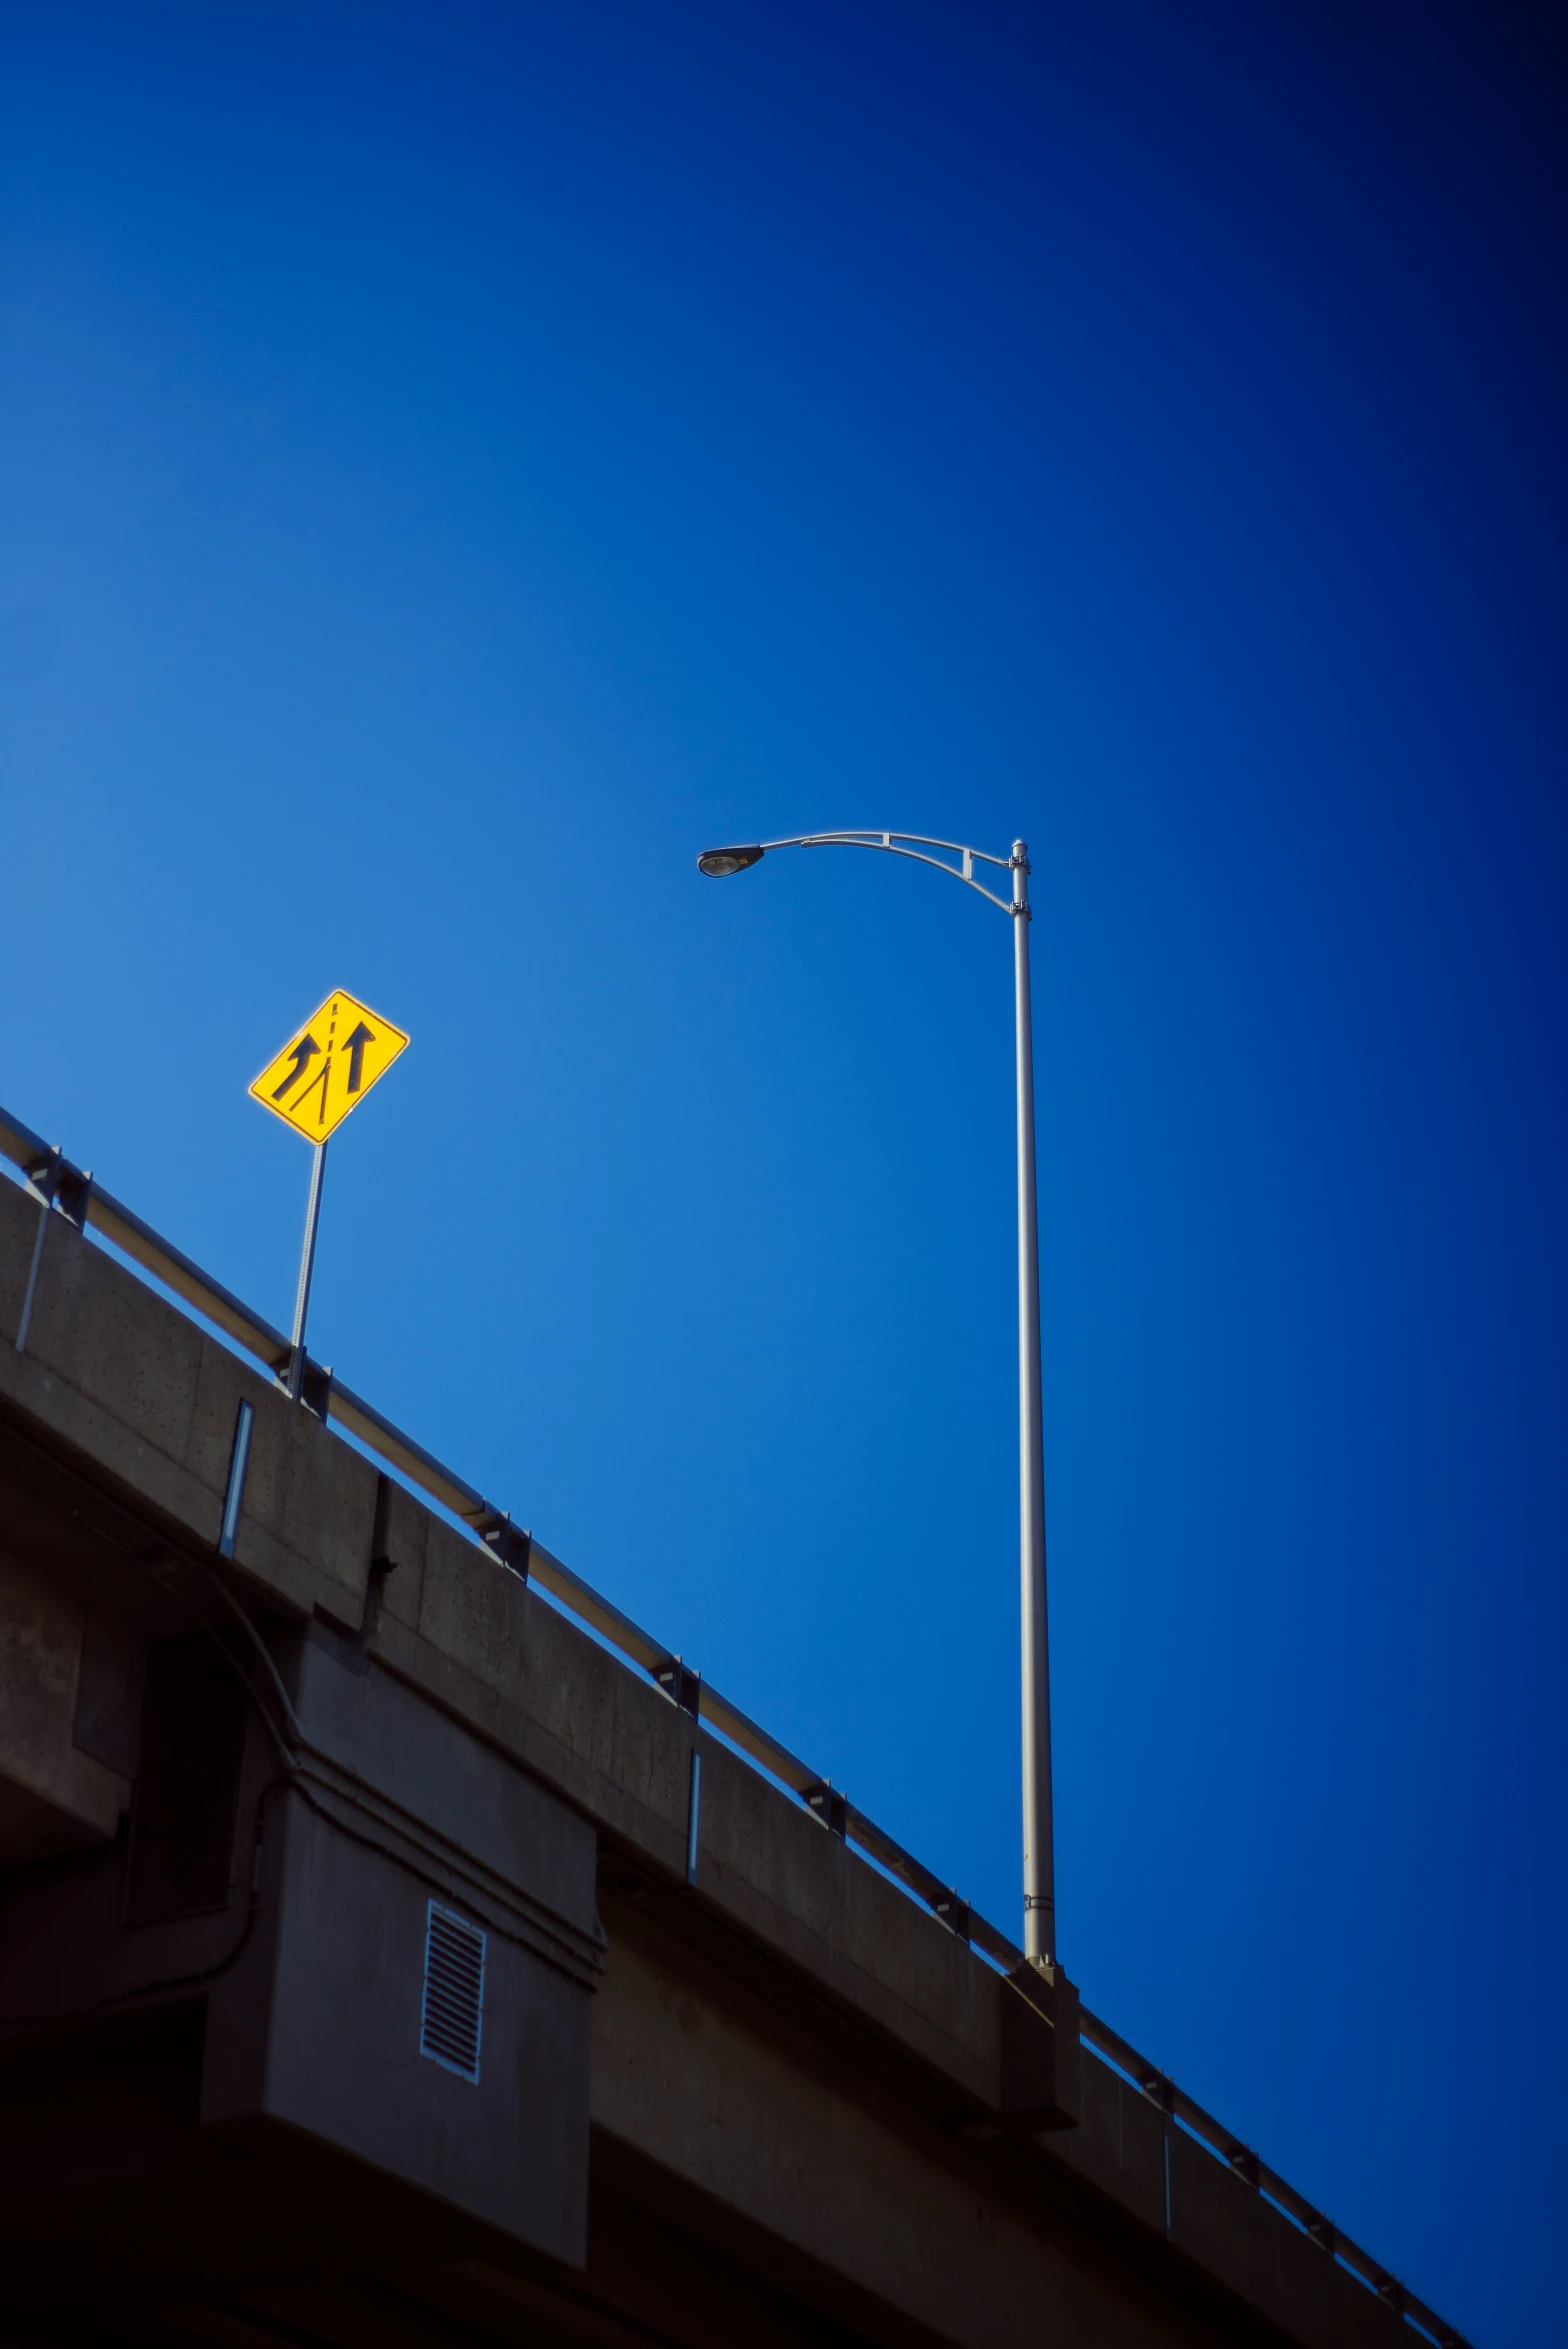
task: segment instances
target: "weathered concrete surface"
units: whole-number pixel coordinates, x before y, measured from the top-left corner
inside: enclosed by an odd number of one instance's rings
[[[130,1780],[74,1743],[84,1657],[85,1611],[81,1603],[48,1576],[0,1556],[0,1864],[28,1860],[112,1835],[131,1794]]]
[[[857,2295],[882,2304],[942,2339],[1018,2349],[1038,2339],[1042,2303],[1069,2340],[1115,2339],[1132,2349],[1170,2339],[1158,2317],[1130,2305],[1072,2250],[1042,2231],[1036,2215],[996,2192],[976,2154],[936,2117],[912,2115],[840,2064],[829,2064],[805,2027],[781,2034],[760,1995],[744,2001],[685,1952],[657,1947],[624,1925],[614,1937],[605,1991],[597,2003],[594,2116],[599,2128],[760,2229],[780,2235]]]
[[[82,1845],[42,1860],[20,1842],[1,1853],[0,2014],[54,2024],[0,2033],[0,2235],[18,2338],[44,2339],[81,2319],[149,2339],[339,2342],[552,2341],[1030,2343],[1294,2342],[1357,2349],[1413,2338],[1392,2313],[1087,2052],[1081,2126],[1035,2138],[1007,2123],[1010,1986],[815,1820],[520,1582],[63,1222],[51,1220],[25,1354],[13,1342],[38,1208],[0,1186],[0,1672],[22,1693],[0,1741],[0,1779]],[[149,1873],[152,1746],[124,1751],[151,1655],[202,1624],[243,1715],[229,1863],[205,1909],[180,1909],[179,1870]],[[420,2058],[413,1967],[430,1897],[486,1925],[498,1968],[484,2025],[495,2063],[473,2087]],[[257,1413],[235,1563],[215,1579],[214,1550],[238,1401]],[[219,1578],[257,1625],[300,1719],[303,1745],[289,1760],[260,1716],[279,1700],[216,1593]],[[704,1756],[698,1881],[684,1882],[692,1745]],[[390,1574],[371,1573],[379,1489]]]

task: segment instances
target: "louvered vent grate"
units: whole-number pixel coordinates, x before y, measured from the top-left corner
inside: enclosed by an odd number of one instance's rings
[[[432,1900],[428,1910],[420,2052],[473,2084],[479,2081],[486,1938],[485,1933]]]

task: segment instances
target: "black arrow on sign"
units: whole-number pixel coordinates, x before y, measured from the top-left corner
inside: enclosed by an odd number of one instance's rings
[[[358,1093],[361,1083],[363,1055],[366,1045],[376,1040],[375,1033],[361,1021],[345,1043],[350,1056],[350,1065],[347,1089],[349,1094]]]
[[[320,1047],[308,1032],[290,1049],[293,1056],[293,1066],[283,1080],[273,1091],[271,1098],[277,1101],[294,1085],[303,1074],[311,1058],[319,1053]]]

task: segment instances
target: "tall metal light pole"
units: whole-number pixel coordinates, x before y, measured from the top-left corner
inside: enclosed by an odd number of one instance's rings
[[[1018,1297],[1019,1319],[1020,1542],[1025,1956],[1035,1966],[1053,1968],[1057,1961],[1055,1920],[1038,1251],[1029,944],[1028,862],[1025,842],[1016,839],[1008,859],[957,844],[894,832],[840,831],[705,851],[697,859],[700,872],[722,878],[747,869],[776,848],[834,845],[869,848],[922,861],[970,886],[1010,916],[1013,925],[1016,1047]],[[1011,895],[1005,900],[975,879],[976,862],[1010,872]]]

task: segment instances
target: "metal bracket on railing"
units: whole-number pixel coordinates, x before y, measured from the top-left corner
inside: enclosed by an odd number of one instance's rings
[[[1227,2156],[1229,2167],[1245,2184],[1255,2190],[1260,2189],[1260,2164],[1258,2155],[1242,2145],[1231,2148]]]
[[[1337,2230],[1331,2221],[1321,2214],[1317,2214],[1308,2220],[1306,2231],[1311,2240],[1332,2257],[1336,2252],[1338,2240]]]
[[[659,1687],[679,1708],[694,1717],[699,1716],[701,1678],[699,1673],[685,1666],[680,1656],[671,1656],[652,1668],[652,1675]]]
[[[298,1400],[307,1410],[324,1422],[328,1419],[333,1379],[332,1369],[316,1362],[307,1355],[302,1370]]]
[[[1376,2287],[1377,2297],[1397,2315],[1403,2317],[1407,2310],[1407,2295],[1404,2288],[1392,2277],[1384,2277]]]
[[[492,1511],[478,1521],[474,1529],[482,1543],[503,1566],[527,1582],[532,1548],[532,1533],[515,1525],[505,1512]]]
[[[23,1170],[29,1187],[46,1207],[53,1206],[80,1232],[85,1232],[93,1179],[90,1171],[78,1169],[64,1159],[61,1149],[57,1145],[47,1155],[32,1162]]]
[[[816,1818],[842,1841],[847,1837],[848,1802],[843,1793],[833,1788],[829,1781],[823,1780],[801,1789],[801,1799]]]
[[[1143,2093],[1166,2115],[1175,2117],[1175,2084],[1168,2076],[1157,2072],[1149,2072],[1140,2079],[1139,2084]]]
[[[970,1940],[971,1918],[971,1906],[952,1890],[947,1890],[931,1898],[932,1911],[961,1940],[967,1944]]]

